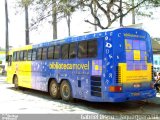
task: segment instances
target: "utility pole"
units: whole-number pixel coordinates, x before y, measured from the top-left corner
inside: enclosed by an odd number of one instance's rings
[[[6,29],[6,34],[5,32],[6,40],[5,48],[6,50],[6,60],[7,58],[7,57],[9,49],[9,38],[8,25],[9,20],[8,19],[8,7],[7,0],[5,0],[5,15]]]

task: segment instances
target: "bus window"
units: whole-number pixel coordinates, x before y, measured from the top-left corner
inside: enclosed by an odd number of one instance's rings
[[[23,53],[23,51],[21,51],[19,52],[20,56],[19,54],[19,60],[22,61],[24,60],[23,56],[24,58]]]
[[[16,61],[17,57],[17,52],[14,52],[13,55],[13,61]]]
[[[45,60],[47,57],[47,48],[43,48],[42,55],[42,60]]]
[[[78,58],[86,58],[87,56],[87,41],[81,41],[83,42],[79,42],[78,47]]]
[[[39,48],[37,52],[37,60],[41,60],[42,58],[42,48]]]
[[[66,44],[62,46],[62,59],[68,59],[68,50],[69,46],[70,45]]]
[[[25,49],[24,54],[24,61],[28,60],[27,59],[27,51]]]
[[[52,46],[48,48],[48,59],[53,59],[54,55],[53,57],[54,53],[54,46]]]
[[[28,61],[31,61],[32,50],[28,50],[28,54],[27,57]]]
[[[60,46],[55,46],[54,57],[54,59],[59,59],[60,57]]]
[[[76,43],[72,43],[71,45],[70,43],[69,52],[69,57],[70,59],[75,58],[76,58]]]
[[[20,56],[20,52],[18,50],[17,54],[17,58],[16,61],[19,61],[20,59],[19,60]]]
[[[33,49],[32,52],[32,61],[36,60],[36,49]]]
[[[88,41],[88,57],[89,57],[93,58],[97,56],[97,40],[90,40],[92,41]]]

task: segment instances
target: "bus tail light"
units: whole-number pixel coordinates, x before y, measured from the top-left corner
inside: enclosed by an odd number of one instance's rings
[[[122,86],[110,86],[109,89],[110,92],[121,92],[122,90]]]

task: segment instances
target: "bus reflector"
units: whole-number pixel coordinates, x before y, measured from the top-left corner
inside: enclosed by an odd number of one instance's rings
[[[110,92],[121,92],[122,90],[122,86],[110,86],[109,89]]]

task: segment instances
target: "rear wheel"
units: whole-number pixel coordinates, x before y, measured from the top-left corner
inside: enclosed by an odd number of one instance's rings
[[[18,85],[18,77],[15,75],[13,79],[14,83],[14,86],[17,90],[19,86]]]
[[[64,81],[61,83],[60,90],[61,96],[64,101],[72,101],[73,100],[72,96],[72,92],[71,87],[68,81]]]
[[[56,99],[60,98],[60,94],[59,87],[58,83],[54,80],[53,79],[50,83],[49,88],[49,92],[52,98]]]

